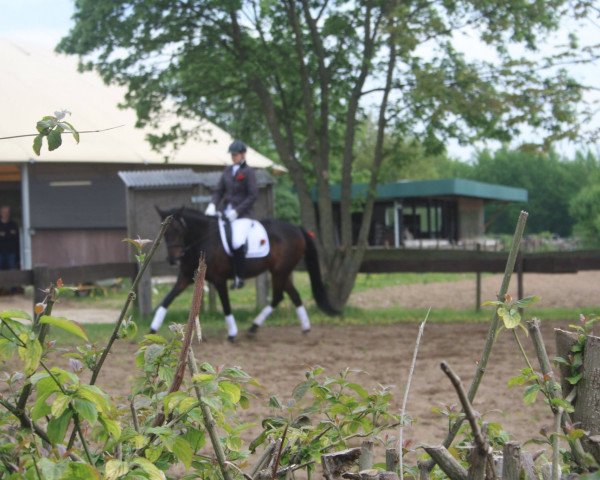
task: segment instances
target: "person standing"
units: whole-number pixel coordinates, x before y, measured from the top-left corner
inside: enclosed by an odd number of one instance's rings
[[[20,250],[19,237],[19,229],[17,224],[11,217],[11,210],[10,206],[4,205],[0,207],[0,270],[12,270],[19,269],[19,254]],[[11,294],[17,291],[16,287],[12,287]]]
[[[246,163],[246,145],[240,140],[235,140],[229,147],[228,151],[231,155],[233,164],[225,168],[213,193],[211,200],[205,211],[206,215],[214,216],[219,211],[228,223],[227,227],[231,228],[233,223],[240,218],[251,218],[253,213],[253,207],[258,195],[258,191],[255,170]],[[231,286],[232,290],[244,287],[245,263],[245,241],[241,246],[232,250],[233,258],[234,281]],[[243,223],[235,227],[247,226],[246,232],[242,232],[241,238],[247,238],[250,223]]]

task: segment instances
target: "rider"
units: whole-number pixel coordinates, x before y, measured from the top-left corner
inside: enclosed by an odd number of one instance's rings
[[[215,215],[218,209],[226,220],[231,223],[235,222],[237,218],[246,218],[251,217],[253,207],[258,195],[255,170],[246,163],[246,145],[240,140],[235,140],[228,148],[234,165],[227,166],[224,170],[212,196],[211,202],[205,210],[205,215]],[[242,288],[244,284],[243,278],[245,271],[245,244],[233,250],[233,259],[234,281],[230,288],[235,289]],[[247,231],[243,237],[247,237]]]

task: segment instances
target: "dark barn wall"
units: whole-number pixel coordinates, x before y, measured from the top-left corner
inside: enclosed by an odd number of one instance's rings
[[[59,230],[38,230],[32,238],[32,266],[46,265],[52,267],[88,265],[106,263],[128,262],[128,246],[122,241],[127,235],[126,229],[101,229],[97,230],[83,229],[63,229]]]

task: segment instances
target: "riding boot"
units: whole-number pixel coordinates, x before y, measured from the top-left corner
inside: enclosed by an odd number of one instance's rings
[[[233,251],[233,266],[234,280],[231,286],[231,289],[239,289],[244,286],[244,282],[243,278],[245,271],[245,246],[243,246]]]

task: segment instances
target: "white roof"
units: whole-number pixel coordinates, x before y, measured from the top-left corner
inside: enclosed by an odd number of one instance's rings
[[[232,163],[227,148],[233,139],[229,134],[207,121],[199,122],[197,127],[202,139],[189,141],[174,153],[168,150],[162,153],[153,152],[145,137],[152,129],[135,129],[136,115],[132,109],[123,110],[117,107],[124,97],[125,90],[117,86],[106,86],[95,72],[78,73],[76,57],[60,55],[53,52],[50,46],[31,45],[21,41],[0,38],[0,104],[3,108],[0,123],[0,137],[36,133],[35,125],[43,116],[53,115],[55,111],[67,110],[73,113],[66,118],[78,131],[97,130],[123,125],[119,128],[103,132],[82,134],[78,145],[70,134],[62,134],[63,146],[49,153],[45,139],[40,157],[32,151],[33,136],[0,141],[0,163],[43,162],[88,162],[165,164],[165,155],[169,155],[168,164],[194,166],[222,166]],[[273,166],[273,162],[250,148],[247,155],[249,165],[261,168]],[[165,131],[171,126],[166,122]]]

